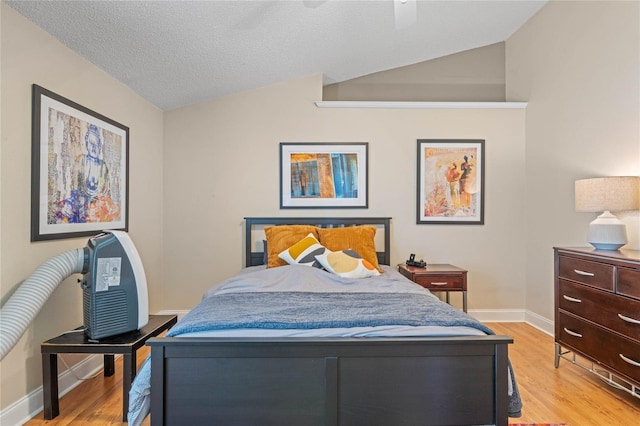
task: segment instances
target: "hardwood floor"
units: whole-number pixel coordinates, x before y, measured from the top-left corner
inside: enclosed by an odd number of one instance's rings
[[[554,343],[552,337],[527,324],[521,323],[489,323],[490,327],[498,334],[511,336],[515,342],[510,346],[509,355],[517,378],[524,407],[521,418],[509,420],[516,423],[551,422],[563,422],[573,426],[631,426],[640,424],[640,400],[622,391],[614,389],[583,369],[562,360],[558,369],[554,368]],[[116,375],[106,378],[101,375],[84,382],[66,395],[60,401],[60,415],[53,420],[45,421],[41,412],[25,425],[121,425],[122,393],[122,364],[121,359],[116,362]],[[138,358],[141,363],[149,352],[146,347],[139,350]],[[144,424],[149,425],[149,417]]]
[[[575,426],[625,426],[640,425],[640,400],[623,391],[611,387],[589,372],[564,360],[560,362],[559,368],[554,368],[554,338],[527,324],[521,323],[487,323],[497,334],[508,335],[515,339],[509,350],[509,356],[516,375],[523,404],[522,418],[509,420],[513,422],[563,422]]]

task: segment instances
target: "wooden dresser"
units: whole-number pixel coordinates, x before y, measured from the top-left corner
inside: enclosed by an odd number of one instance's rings
[[[606,251],[588,248],[554,248],[555,270],[555,367],[559,366],[560,358],[564,358],[597,374],[613,385],[624,389],[640,399],[640,251],[632,250]],[[591,366],[582,365],[576,361],[575,353],[592,362]],[[566,357],[573,351],[573,358]]]

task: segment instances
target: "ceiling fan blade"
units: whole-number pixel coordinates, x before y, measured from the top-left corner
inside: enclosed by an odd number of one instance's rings
[[[402,29],[407,28],[415,24],[417,19],[417,0],[394,0],[394,6],[395,28],[398,29]]]

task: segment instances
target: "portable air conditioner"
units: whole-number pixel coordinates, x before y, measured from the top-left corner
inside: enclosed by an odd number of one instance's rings
[[[119,231],[108,231],[90,238],[84,252],[87,269],[81,281],[83,292],[83,311],[85,334],[92,340],[97,340],[142,328],[148,323],[148,298],[146,277],[140,257],[132,241],[126,232]]]

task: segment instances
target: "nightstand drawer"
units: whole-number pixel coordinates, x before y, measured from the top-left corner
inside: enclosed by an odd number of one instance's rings
[[[559,280],[558,308],[601,325],[607,328],[640,342],[640,301],[636,301],[565,280]]]
[[[614,292],[614,266],[570,257],[559,256],[559,278],[563,278]]]
[[[586,354],[591,358],[596,360],[617,374],[624,376],[636,382],[640,382],[640,344],[606,331],[594,325],[564,313],[559,313],[560,331],[559,341],[579,352]]]
[[[457,276],[445,276],[441,275],[437,276],[422,276],[418,275],[414,277],[414,282],[426,288],[434,290],[449,290],[454,289],[463,290],[463,281],[461,277]]]

